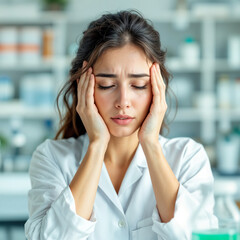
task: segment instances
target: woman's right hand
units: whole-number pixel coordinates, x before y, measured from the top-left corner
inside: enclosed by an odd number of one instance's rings
[[[94,76],[92,73],[92,68],[90,67],[85,73],[81,75],[80,79],[78,81],[78,102],[76,108],[76,110],[80,117],[83,123],[88,135],[90,143],[96,141],[100,140],[103,144],[108,144],[110,138],[110,134],[108,129],[104,121],[100,115],[96,106],[94,102],[94,84],[95,86]],[[83,69],[86,65],[87,63],[85,60],[83,63]]]

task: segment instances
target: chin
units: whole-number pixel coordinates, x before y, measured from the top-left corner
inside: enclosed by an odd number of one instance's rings
[[[136,129],[109,129],[110,131],[111,136],[119,138],[126,137],[128,137],[134,134],[138,129],[138,128]]]

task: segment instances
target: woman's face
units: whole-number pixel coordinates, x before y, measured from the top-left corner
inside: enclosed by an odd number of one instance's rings
[[[150,80],[150,68],[152,63],[146,56],[142,49],[132,44],[128,44],[122,47],[106,50],[97,60],[93,67],[93,72],[95,76],[95,88],[94,93],[95,103],[99,111],[109,130],[110,134],[116,137],[125,137],[131,135],[137,130],[138,130],[148,113],[152,98],[152,92]]]

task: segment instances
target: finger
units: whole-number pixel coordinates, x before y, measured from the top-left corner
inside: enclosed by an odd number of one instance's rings
[[[89,81],[91,74],[91,68],[89,68],[86,74],[86,77],[85,77],[83,85],[81,91],[81,99],[85,107],[87,105],[87,101],[86,94]]]
[[[79,81],[84,78],[86,74],[85,73],[87,72],[83,73],[82,73],[80,77],[80,78],[77,79],[78,86],[78,90],[82,88],[81,87],[83,83],[83,81]],[[83,61],[82,68],[82,72],[85,67],[87,63],[86,61]],[[79,85],[80,82],[80,87]]]
[[[152,90],[154,97],[159,96],[160,94],[159,88],[157,82],[157,74],[155,65],[153,65],[151,69],[151,78]]]
[[[94,75],[92,74],[91,73],[90,78],[87,91],[87,107],[89,106],[93,106],[94,104],[94,85],[95,87]]]
[[[78,82],[78,98],[79,104],[83,104],[84,103],[85,105],[85,102],[82,91],[84,83],[85,83],[85,79],[86,79],[87,72],[83,73],[80,77],[80,78]],[[83,62],[82,68],[85,68],[83,67],[87,64]]]
[[[157,83],[160,89],[160,90],[164,90],[164,94],[165,92],[166,87],[161,73],[161,72],[159,64],[158,63],[156,68],[157,72],[157,79],[158,79]]]
[[[166,87],[163,79],[161,73],[159,64],[154,65],[156,66],[156,82],[160,93],[161,101],[165,101],[165,91]]]

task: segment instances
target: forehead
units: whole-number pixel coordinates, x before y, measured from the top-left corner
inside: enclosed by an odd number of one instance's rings
[[[147,57],[143,50],[139,47],[133,44],[127,44],[122,47],[118,48],[112,48],[108,49],[99,57],[94,65],[94,68],[96,69],[105,68],[103,69],[108,70],[115,69],[120,67],[129,68],[148,68],[150,67],[152,63]]]

